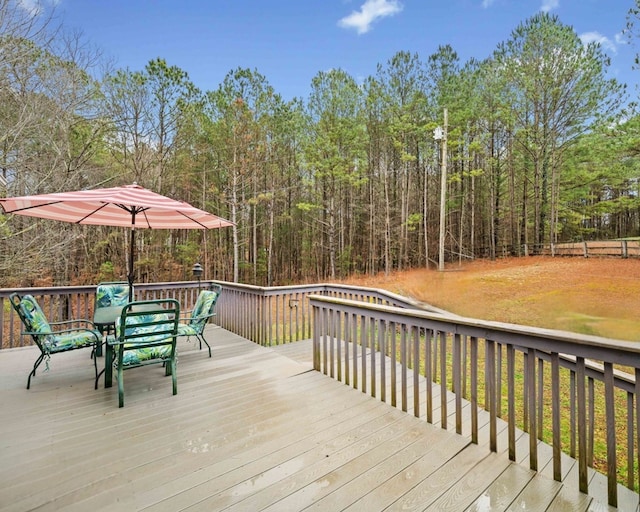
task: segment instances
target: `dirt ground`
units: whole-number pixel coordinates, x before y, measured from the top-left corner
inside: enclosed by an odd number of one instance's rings
[[[350,279],[348,283],[384,289],[420,300],[462,316],[563,330],[626,340],[640,340],[640,259],[564,257],[534,257],[501,259],[496,261],[480,260],[447,267],[444,272],[423,269]]]

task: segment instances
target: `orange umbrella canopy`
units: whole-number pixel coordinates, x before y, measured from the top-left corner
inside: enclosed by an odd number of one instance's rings
[[[231,226],[232,222],[195,207],[185,202],[173,199],[151,191],[135,184],[117,187],[6,198],[0,198],[0,205],[5,213],[9,213],[80,224],[125,227],[132,227],[129,266],[129,282],[133,282],[133,269],[135,228],[164,229],[210,229]]]

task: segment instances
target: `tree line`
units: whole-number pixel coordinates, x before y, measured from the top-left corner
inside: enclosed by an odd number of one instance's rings
[[[257,69],[232,69],[215,90],[199,91],[185,71],[156,57],[141,70],[116,68],[78,34],[68,34],[51,19],[22,11],[10,0],[0,0],[0,193],[12,196],[121,185],[135,182],[147,188],[187,202],[233,221],[234,227],[208,231],[137,231],[137,281],[190,280],[192,264],[202,262],[206,278],[269,285],[340,278],[353,273],[379,273],[438,264],[441,196],[444,200],[445,252],[447,260],[531,254],[550,243],[640,236],[639,159],[640,122],[625,85],[607,77],[609,59],[597,43],[583,44],[574,30],[554,16],[542,12],[522,22],[487,59],[461,62],[453,47],[444,45],[426,58],[400,50],[361,83],[342,69],[316,73],[307,98],[284,99]],[[128,233],[118,228],[80,226],[9,215],[0,217],[0,286],[87,283],[125,277]],[[444,108],[448,112],[445,195],[441,195],[442,142],[434,139],[433,130],[442,125]],[[637,8],[630,9],[626,33],[633,42]]]

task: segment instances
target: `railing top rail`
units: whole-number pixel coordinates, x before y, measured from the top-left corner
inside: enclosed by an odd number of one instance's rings
[[[385,299],[406,307],[411,308],[431,311],[435,313],[448,314],[451,313],[426,303],[408,298],[383,289],[333,283],[323,283],[266,287],[222,281],[213,281],[221,285],[226,289],[233,290],[251,291],[264,296],[276,295],[284,293],[321,293],[330,291],[359,294],[366,294],[381,299]]]
[[[0,288],[0,298],[8,298],[12,292],[16,292],[23,294],[39,295],[54,294],[60,295],[80,293],[91,293],[95,291],[97,284],[87,285],[65,286],[38,287]],[[187,287],[195,287],[198,285],[197,281],[180,281],[176,282],[140,283],[134,283],[135,288],[141,290],[176,289]],[[200,282],[200,287],[205,287],[214,281],[209,280]]]
[[[349,312],[369,311],[373,314],[385,315],[392,321],[411,323],[412,321],[419,322],[428,327],[449,332],[497,341],[548,352],[571,354],[581,357],[614,363],[632,367],[640,367],[640,343],[556,330],[474,319],[447,314],[434,313],[422,310],[410,310],[392,306],[381,305],[317,295],[309,296],[312,307],[324,304],[333,304]]]

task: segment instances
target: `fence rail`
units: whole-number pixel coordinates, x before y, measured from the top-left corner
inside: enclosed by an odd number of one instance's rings
[[[636,240],[613,240],[609,241],[589,241],[570,243],[552,244],[544,248],[543,255],[558,256],[608,257],[636,258],[640,257],[640,241]]]
[[[619,480],[636,492],[639,487],[640,403],[640,344],[575,334],[465,318],[314,295],[310,300],[314,315],[314,368],[362,391],[418,416],[424,410],[428,422],[435,422],[434,411],[440,410],[439,423],[445,429],[450,414],[454,415],[456,432],[462,433],[464,419],[462,399],[470,400],[470,428],[472,442],[478,443],[478,405],[489,412],[489,443],[491,450],[497,451],[498,436],[497,421],[499,417],[508,423],[508,452],[511,460],[516,460],[516,428],[529,434],[529,467],[538,472],[538,439],[553,447],[553,477],[562,480],[561,454],[563,449],[578,460],[579,490],[588,493],[588,467],[595,467],[607,476],[609,505],[617,507],[617,485]],[[448,401],[448,391],[455,394],[453,412]],[[427,389],[421,392],[420,377]],[[595,460],[602,452],[604,460]],[[390,358],[388,369],[384,362]]]

